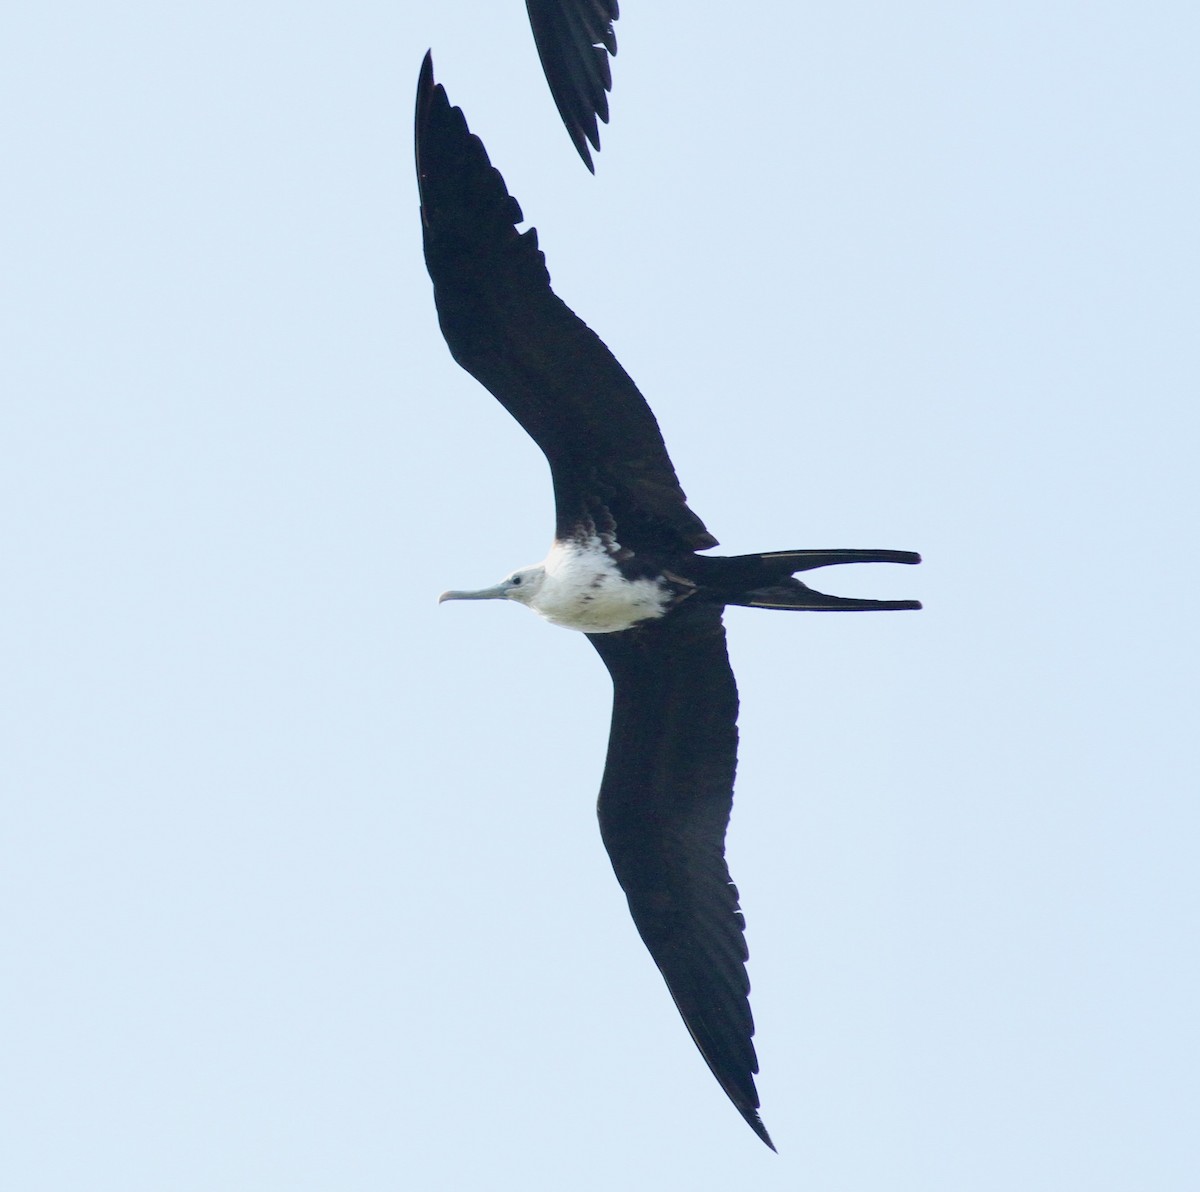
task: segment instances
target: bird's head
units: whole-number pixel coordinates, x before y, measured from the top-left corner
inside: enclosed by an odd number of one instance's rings
[[[546,572],[544,565],[539,564],[523,568],[514,572],[501,582],[491,587],[474,591],[446,591],[439,596],[439,603],[451,600],[473,600],[504,599],[513,600],[530,606],[545,582]]]

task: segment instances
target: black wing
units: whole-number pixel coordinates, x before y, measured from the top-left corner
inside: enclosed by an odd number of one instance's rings
[[[573,143],[590,171],[594,169],[586,141],[599,151],[600,147],[597,117],[606,124],[609,118],[607,94],[611,89],[610,55],[615,56],[617,48],[613,23],[619,16],[617,0],[525,0],[539,57],[555,103]]]
[[[620,633],[589,635],[614,680],[614,706],[607,760],[597,808],[602,836],[638,931],[659,968],[688,1029],[719,1083],[759,1138],[774,1148],[758,1113],[759,1101],[752,1075],[759,1070],[753,1044],[743,918],[723,854],[736,766],[738,698],[718,606],[688,603],[661,620]]]
[[[433,284],[441,329],[454,358],[492,393],[540,446],[550,463],[556,496],[558,537],[567,537],[589,520],[603,530],[618,526],[621,543],[634,549],[698,550],[717,544],[687,504],[654,417],[638,389],[603,343],[553,292],[534,228],[518,234],[522,213],[459,109],[451,107],[443,87],[435,84],[428,54],[421,70],[416,107],[416,157],[426,261]]]

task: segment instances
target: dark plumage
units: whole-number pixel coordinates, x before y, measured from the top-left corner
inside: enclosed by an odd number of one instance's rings
[[[726,649],[722,612],[726,604],[798,610],[912,609],[916,601],[870,601],[827,596],[794,579],[796,573],[841,562],[919,562],[912,552],[884,550],[787,551],[719,558],[697,554],[717,542],[687,505],[653,415],[632,381],[598,337],[553,294],[535,230],[516,231],[523,215],[458,108],[452,108],[426,57],[419,81],[416,114],[416,157],[425,252],[443,334],[456,361],[486,386],[540,446],[550,463],[556,503],[555,543],[545,563],[515,573],[491,590],[446,593],[443,598],[506,598],[520,601],[554,623],[585,631],[613,677],[614,705],[608,754],[597,807],[602,837],[637,927],[701,1053],[732,1102],[763,1141],[772,1144],[759,1117],[743,919],[723,855],[736,764],[738,696]]]
[[[572,141],[588,169],[595,172],[587,142],[598,152],[600,147],[597,117],[607,124],[609,117],[607,94],[612,87],[609,56],[616,56],[617,46],[613,23],[619,16],[617,0],[525,0],[539,57],[556,106]]]

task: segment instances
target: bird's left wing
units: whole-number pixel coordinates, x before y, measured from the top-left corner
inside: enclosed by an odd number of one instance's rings
[[[738,695],[728,659],[720,606],[685,603],[667,617],[620,633],[588,635],[614,678],[614,706],[606,765],[597,808],[602,836],[640,935],[661,972],[688,1029],[719,1083],[759,1138],[772,1145],[758,1112],[759,1101],[753,1078],[758,1066],[753,1044],[743,918],[723,854],[736,768]]]
[[[692,551],[716,545],[716,540],[687,505],[653,413],[627,373],[596,334],[554,294],[535,230],[516,231],[523,214],[459,109],[451,106],[443,88],[434,82],[431,58],[426,56],[418,85],[415,144],[425,253],[443,335],[456,361],[488,388],[542,449],[551,467],[557,510],[556,535],[566,538],[590,520],[603,530],[611,517],[624,547]]]
[[[615,56],[617,48],[613,23],[619,15],[617,0],[525,0],[539,57],[556,106],[573,143],[589,170],[594,171],[587,141],[598,151],[600,147],[597,118],[608,123],[607,93],[612,90],[609,55]]]

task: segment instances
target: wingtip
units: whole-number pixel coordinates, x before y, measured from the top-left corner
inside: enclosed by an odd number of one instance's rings
[[[415,115],[415,122],[418,134],[422,123],[423,115],[427,112],[433,96],[436,84],[434,79],[432,53],[431,49],[426,52],[422,62],[418,79]]]
[[[601,147],[598,127],[593,118],[590,129],[585,123],[575,127],[567,121],[567,116],[563,113],[563,118],[569,136],[584,164],[592,175],[596,173],[593,154],[599,154]],[[606,124],[608,119],[606,110],[602,118]]]
[[[423,224],[426,218],[424,207],[422,152],[423,129],[428,120],[435,93],[435,85],[433,71],[432,50],[428,49],[423,59],[419,74],[416,96],[414,115],[413,151],[417,177],[418,191],[421,196],[422,218]]]
[[[777,1149],[762,1120],[757,1107],[753,1107],[745,1105],[736,1105],[743,1118],[762,1142],[773,1152],[777,1154]]]
[[[588,141],[583,132],[568,122],[567,117],[560,112],[568,135],[579,156],[589,172],[595,175],[595,169]]]
[[[751,1085],[752,1098],[747,1098],[743,1095],[736,1095],[734,1090],[729,1085],[722,1081],[723,1089],[745,1121],[765,1145],[774,1152],[779,1153],[761,1118],[758,1102],[758,1098]]]
[[[608,123],[608,95],[612,89],[610,59],[616,56],[617,44],[614,23],[619,17],[619,7],[615,0],[588,0],[584,3],[565,4],[560,0],[528,0],[526,5],[538,56],[555,105],[569,136],[586,168],[594,175],[596,171],[591,153],[600,151],[597,121]]]

